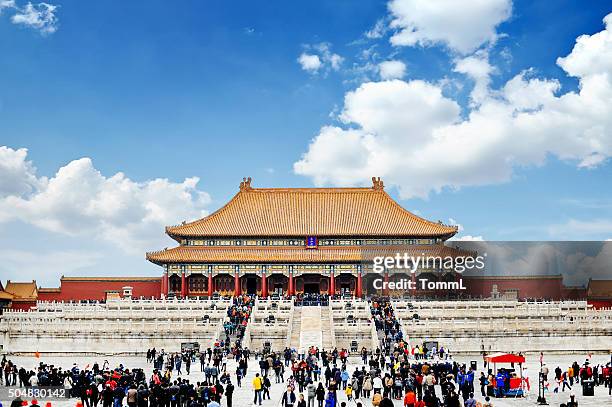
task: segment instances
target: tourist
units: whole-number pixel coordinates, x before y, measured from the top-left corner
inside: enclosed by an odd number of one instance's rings
[[[345,389],[345,393],[349,401],[352,401],[353,393],[353,389],[351,384],[348,384]]]
[[[567,404],[567,407],[577,407],[578,405],[578,403],[575,398],[575,394],[573,393],[574,392],[570,393],[570,399]]]
[[[319,383],[316,390],[316,398],[318,403],[317,407],[323,407],[323,406],[325,399],[325,390],[322,383],[320,381]]]
[[[254,393],[254,399],[253,404],[257,404],[261,405],[262,403],[262,395],[263,381],[259,373],[256,373],[256,374],[252,382],[252,385]]]
[[[317,389],[315,385],[311,380],[306,387],[307,397],[308,400],[307,407],[315,407],[314,405],[314,401],[316,397],[316,391]]]
[[[493,407],[493,403],[491,401],[489,396],[486,396],[485,398],[485,402],[483,403],[483,407]]]
[[[445,399],[445,407],[461,407],[461,405],[458,394],[453,390],[450,390]]]
[[[221,407],[220,403],[213,399],[211,399],[211,400],[207,405],[207,407]]]
[[[330,390],[327,394],[325,401],[325,407],[336,407],[336,400],[335,393],[331,391]]]
[[[233,393],[235,388],[231,381],[228,381],[225,390],[226,401],[227,407],[232,407]]]
[[[267,399],[270,400],[270,391],[271,383],[268,377],[267,376],[263,378],[262,397],[263,400]]]
[[[413,390],[409,389],[406,393],[404,397],[403,402],[404,407],[415,407],[416,399],[416,395]]]
[[[137,396],[138,392],[135,385],[133,383],[128,390],[126,396],[126,401],[129,407],[136,407],[137,405]]]
[[[373,390],[374,394],[380,394],[382,393],[383,383],[382,378],[381,380],[380,376],[375,376],[372,381]]]
[[[291,407],[295,404],[296,400],[296,397],[292,387],[291,386],[287,386],[287,388],[283,395],[281,399],[281,406],[284,407]],[[303,399],[303,394],[302,396],[302,401]]]
[[[480,386],[481,396],[484,397],[486,396],[485,389],[485,388],[488,384],[488,382],[487,378],[484,373],[485,372],[481,372],[479,380]]]
[[[375,406],[379,406],[382,399],[383,398],[381,393],[375,391],[372,398],[372,405]]]
[[[371,376],[368,373],[364,379],[362,387],[363,392],[363,396],[366,398],[370,398],[371,391],[373,390],[373,382]]]
[[[304,399],[304,395],[301,393],[300,392],[297,407],[306,407],[306,401]]]
[[[388,397],[383,397],[380,402],[379,405],[379,407],[394,407],[393,401]]]
[[[470,392],[469,397],[464,403],[464,407],[475,407],[477,406],[477,402],[474,398],[474,394]]]

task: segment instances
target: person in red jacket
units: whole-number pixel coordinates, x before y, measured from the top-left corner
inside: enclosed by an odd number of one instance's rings
[[[415,393],[411,390],[410,390],[405,394],[404,399],[404,407],[415,407],[416,399],[416,397]]]

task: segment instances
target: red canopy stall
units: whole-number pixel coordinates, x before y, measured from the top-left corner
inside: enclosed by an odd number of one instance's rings
[[[485,356],[485,359],[487,362],[496,364],[497,363],[516,363],[521,364],[525,362],[525,357],[521,355],[517,355],[510,353],[504,353],[500,352]]]
[[[519,378],[510,378],[510,389],[514,391],[514,395],[517,396],[516,390],[521,389],[520,395],[522,396],[522,385],[523,381],[522,372],[522,364],[525,363],[525,357],[522,355],[518,355],[510,353],[504,353],[500,352],[485,356],[485,360],[489,363],[493,363],[494,367],[494,371],[497,372],[496,363],[516,364],[515,363],[519,365]]]

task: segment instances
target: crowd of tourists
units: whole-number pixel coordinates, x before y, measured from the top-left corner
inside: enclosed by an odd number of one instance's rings
[[[347,402],[360,407],[364,404],[379,407],[393,407],[394,403],[409,407],[493,407],[491,388],[507,385],[507,379],[514,374],[511,368],[502,372],[501,383],[499,373],[488,369],[478,372],[474,366],[456,363],[448,349],[427,343],[413,345],[405,338],[390,302],[383,297],[370,300],[370,309],[379,342],[375,349],[362,348],[355,353],[343,348],[327,350],[318,348],[273,350],[270,345],[252,352],[242,346],[242,338],[252,309],[253,297],[241,296],[229,307],[224,322],[224,338],[207,349],[189,348],[169,353],[154,348],[147,351],[146,358],[149,374],[144,369],[111,366],[106,362],[80,368],[75,364],[70,370],[42,363],[34,370],[19,368],[6,358],[2,359],[0,380],[6,385],[21,386],[62,386],[70,389],[71,396],[79,399],[83,407],[206,407],[233,406],[233,395],[237,387],[252,391],[253,404],[260,405],[266,400],[271,400],[272,387],[281,388],[281,407],[345,407]],[[555,392],[569,390],[578,382],[591,381],[596,385],[605,385],[612,392],[612,371],[609,365],[605,366],[575,363],[566,369],[556,368],[554,372]],[[199,380],[193,380],[192,366],[199,363]],[[246,382],[248,367],[256,366],[254,377]],[[546,382],[550,373],[543,363],[541,372]],[[227,360],[233,360],[234,368],[228,369]],[[576,406],[573,395],[567,406]]]
[[[294,304],[297,306],[327,306],[329,303],[330,296],[326,294],[312,293],[300,293],[294,297]]]
[[[557,366],[554,371],[554,385],[553,392],[557,393],[567,390],[572,391],[573,386],[580,383],[585,384],[588,382],[592,382],[594,386],[602,385],[606,385],[612,375],[612,369],[609,364],[604,366],[599,364],[592,366],[587,359],[581,367],[577,361],[565,369]],[[547,382],[549,372],[548,367],[542,365],[542,373],[544,373]],[[609,386],[609,393],[612,394],[612,386]]]

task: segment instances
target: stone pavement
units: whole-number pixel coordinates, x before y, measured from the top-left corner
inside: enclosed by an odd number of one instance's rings
[[[321,306],[309,306],[307,307],[302,307],[301,316],[300,347],[305,352],[310,346],[314,346],[320,349],[322,348],[322,336],[321,313]]]
[[[148,378],[152,370],[152,365],[147,364],[144,357],[118,357],[114,356],[82,357],[42,357],[38,360],[33,357],[9,357],[12,361],[27,368],[34,368],[40,361],[70,369],[75,361],[80,368],[90,365],[97,361],[101,366],[106,359],[110,362],[110,366],[115,367],[120,363],[129,368],[144,368]],[[493,399],[494,407],[519,407],[536,405],[537,391],[537,373],[539,365],[538,355],[528,355],[527,360],[528,375],[532,386],[531,393],[524,399]],[[255,374],[259,371],[257,361],[251,358],[247,375],[242,384],[242,388],[236,388],[234,396],[234,406],[240,407],[251,406],[253,402],[253,393],[251,387],[251,382]],[[595,397],[582,397],[580,387],[575,386],[579,406],[603,407],[612,405],[612,397],[608,396],[607,391],[603,386],[596,387]],[[584,361],[584,356],[545,356],[545,361],[552,372],[558,364],[561,368],[566,368],[575,360],[580,363]],[[283,384],[276,384],[272,375],[271,400],[264,401],[263,407],[280,407],[280,399],[285,388]],[[558,406],[569,399],[569,392],[554,394],[548,391],[547,396],[548,401],[551,406]],[[193,363],[191,375],[186,376],[190,381],[195,382],[203,380],[203,375],[199,370],[199,363]],[[75,407],[76,399],[57,402],[52,402],[52,407]],[[604,355],[595,355],[592,359],[592,364],[604,364],[610,361],[610,356]],[[458,357],[457,362],[469,364],[470,360],[478,360],[478,369],[482,368],[481,360],[476,357]],[[355,367],[361,367],[359,358],[349,358],[349,372],[353,371]],[[235,385],[235,363],[231,360],[228,364],[228,370],[231,374]],[[371,407],[370,400],[360,400],[364,407]],[[340,402],[347,400],[343,392],[338,392]],[[395,407],[402,407],[402,402],[394,401]],[[355,407],[355,401],[347,403],[348,407]],[[7,405],[7,400],[1,400],[3,405]],[[440,395],[440,389],[436,388],[437,394]],[[221,405],[225,407],[225,399]],[[285,378],[289,375],[287,371]]]

